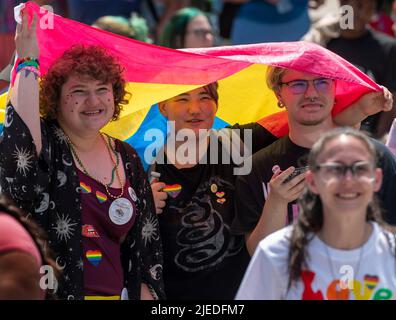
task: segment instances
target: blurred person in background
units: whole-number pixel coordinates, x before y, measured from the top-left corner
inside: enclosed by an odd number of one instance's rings
[[[47,291],[40,287],[41,266],[44,265],[52,269],[53,280],[52,285],[54,290],[56,287],[56,277],[58,273],[57,269],[49,251],[45,244],[46,236],[41,228],[30,219],[27,218],[25,213],[20,209],[6,196],[2,195],[0,198],[0,300],[12,300],[17,299],[32,300],[50,298],[52,291]],[[45,284],[51,287],[49,282],[42,281],[41,284]]]
[[[393,37],[396,37],[396,35],[392,29],[394,22],[385,7],[385,2],[387,1],[382,0],[378,0],[377,2],[377,6],[375,14],[374,14],[370,23],[370,26],[374,29],[381,32]]]
[[[215,40],[213,28],[207,16],[199,9],[191,7],[187,7],[176,12],[166,25],[160,39],[160,45],[175,49],[182,48],[201,48],[214,46]]]
[[[352,63],[369,76],[376,82],[388,88],[395,97],[396,90],[396,39],[388,36],[378,31],[373,30],[369,25],[377,8],[378,0],[340,0],[341,5],[348,5],[353,8],[354,18],[354,24],[353,28],[349,28],[341,29],[339,37],[332,39],[327,43],[326,47]],[[374,137],[380,139],[389,131],[393,120],[396,116],[396,109],[394,106],[393,110],[387,113],[382,112],[367,118],[362,124],[362,129],[368,132]]]
[[[68,8],[69,18],[90,25],[94,23],[98,18],[106,15],[123,16],[126,18],[130,17],[131,12],[140,12],[141,0],[114,0],[110,1],[96,0],[67,0],[67,4]]]
[[[310,24],[310,19],[308,13],[308,0],[226,0],[226,2],[241,3],[232,25],[231,35],[231,44],[244,44],[270,42],[297,41],[301,39],[304,34],[309,30]]]
[[[144,42],[149,43],[153,42],[149,35],[148,31],[148,27],[145,19],[141,17],[136,13],[132,13],[131,17],[128,19],[122,16],[105,16],[101,17],[94,22],[92,26],[97,28],[130,38]]]

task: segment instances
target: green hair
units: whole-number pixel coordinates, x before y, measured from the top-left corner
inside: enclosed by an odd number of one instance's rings
[[[204,12],[196,8],[192,7],[187,7],[177,11],[166,25],[160,37],[160,45],[163,46],[176,49],[184,47],[184,43],[187,27],[191,20],[198,16],[206,16]]]

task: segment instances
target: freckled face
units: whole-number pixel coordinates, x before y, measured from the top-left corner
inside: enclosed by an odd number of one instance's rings
[[[90,78],[71,75],[61,89],[60,107],[58,110],[57,118],[61,126],[65,129],[73,130],[75,132],[87,132],[92,131],[97,132],[109,122],[113,116],[115,108],[114,103],[113,89],[111,84],[105,84],[97,80]]]

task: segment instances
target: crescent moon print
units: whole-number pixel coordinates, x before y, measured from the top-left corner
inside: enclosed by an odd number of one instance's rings
[[[49,194],[47,193],[42,193],[43,198],[42,199],[38,208],[36,209],[35,210],[36,213],[41,213],[47,210],[49,206]]]
[[[151,277],[155,280],[159,280],[159,274],[162,270],[162,266],[159,264],[154,265],[151,269],[150,267],[150,271]]]
[[[55,209],[55,202],[54,201],[50,201],[49,206],[49,207],[51,210]]]
[[[8,127],[12,124],[13,120],[13,116],[11,112],[10,111],[11,107],[9,105],[5,111],[6,115],[4,119],[4,127],[6,128]]]
[[[68,166],[72,166],[73,162],[71,161],[67,161],[67,159],[65,159],[65,155],[66,156],[68,155],[64,154],[62,156],[62,161],[64,165]]]
[[[63,184],[64,186],[67,180],[66,174],[63,172],[59,170],[58,170],[57,174],[58,184],[57,186],[58,188],[63,186]]]
[[[28,192],[27,191],[27,186],[23,185],[21,188],[24,193]]]
[[[136,194],[133,188],[129,187],[128,188],[128,192],[131,198],[135,203],[137,199],[137,198]]]
[[[59,261],[60,257],[57,257],[56,260],[56,264],[59,269],[60,270],[64,270],[66,266],[66,263],[63,264],[65,265],[61,265],[61,263],[59,263]]]

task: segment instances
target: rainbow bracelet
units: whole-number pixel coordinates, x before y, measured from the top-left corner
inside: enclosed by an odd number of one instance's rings
[[[37,69],[39,68],[39,64],[38,66],[37,62],[33,61],[25,61],[27,62],[19,63],[17,67],[17,72],[18,72],[22,69],[29,66],[31,67],[35,67]]]

